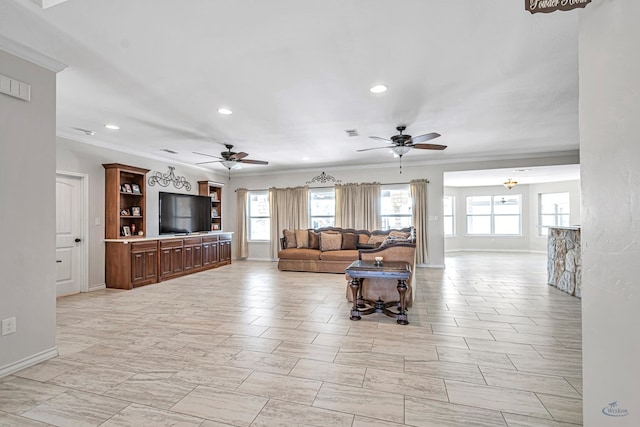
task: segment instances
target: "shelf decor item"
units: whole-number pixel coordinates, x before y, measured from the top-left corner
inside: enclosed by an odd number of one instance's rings
[[[131,209],[131,215],[134,216],[141,216],[141,208],[138,206],[132,206]]]
[[[131,230],[129,226],[123,226],[122,229],[122,235],[126,237],[127,236],[131,236]]]
[[[125,183],[124,185],[123,183],[124,191],[124,192],[129,193],[133,193],[131,185],[129,183]]]
[[[135,194],[139,194],[141,193],[140,186],[137,184],[131,184],[132,192]]]

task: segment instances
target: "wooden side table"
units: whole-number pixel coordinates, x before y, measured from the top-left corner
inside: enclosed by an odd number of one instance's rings
[[[398,324],[406,325],[409,324],[407,317],[405,297],[407,289],[406,281],[411,277],[411,268],[409,263],[401,261],[389,261],[378,265],[373,261],[357,260],[350,264],[345,271],[351,278],[350,287],[352,292],[353,304],[350,315],[350,320],[360,320],[362,315],[367,315],[373,313],[383,313],[389,317],[396,318]],[[399,296],[399,301],[384,302],[378,298],[378,301],[365,300],[362,296],[362,283],[365,278],[379,278],[393,280],[397,280],[397,288]],[[399,304],[399,311],[395,312],[387,308]]]

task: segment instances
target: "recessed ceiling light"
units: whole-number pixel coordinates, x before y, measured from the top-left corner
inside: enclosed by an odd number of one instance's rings
[[[118,130],[121,128],[117,125],[113,124],[105,124],[104,127],[108,129],[114,130]]]
[[[370,92],[375,93],[382,93],[386,92],[388,88],[386,85],[380,84],[378,85],[376,85],[370,88]]]
[[[220,108],[216,111],[218,111],[218,113],[225,115],[231,115],[233,113],[232,110],[231,110],[227,108]]]
[[[311,159],[307,156],[306,156],[302,157],[303,162],[304,161],[307,161]]]

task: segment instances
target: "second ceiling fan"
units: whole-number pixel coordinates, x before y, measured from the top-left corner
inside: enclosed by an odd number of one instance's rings
[[[400,133],[388,139],[375,136],[370,136],[371,139],[379,140],[385,142],[391,143],[393,145],[356,150],[359,152],[385,148],[389,149],[394,152],[394,154],[400,157],[409,152],[412,148],[432,150],[443,150],[447,148],[447,145],[433,144],[425,144],[424,142],[440,137],[441,135],[435,132],[413,137],[402,132],[406,130],[406,126],[400,125],[395,128]]]

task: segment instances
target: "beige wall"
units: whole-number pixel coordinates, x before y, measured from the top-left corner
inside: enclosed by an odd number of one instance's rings
[[[0,377],[19,368],[56,355],[55,344],[55,160],[55,126],[56,78],[55,73],[0,50],[0,73],[32,85],[31,102],[23,101],[0,93],[0,233],[2,237],[3,249],[0,259],[0,319],[16,317],[17,333],[0,337]]]
[[[640,107],[640,58],[638,54],[640,3],[636,0],[593,1],[581,12],[579,41],[581,166],[582,176],[583,304],[584,425],[588,427],[640,426],[640,334],[637,329],[640,322]],[[629,411],[625,417],[608,417],[602,411],[616,401],[616,409]]]

